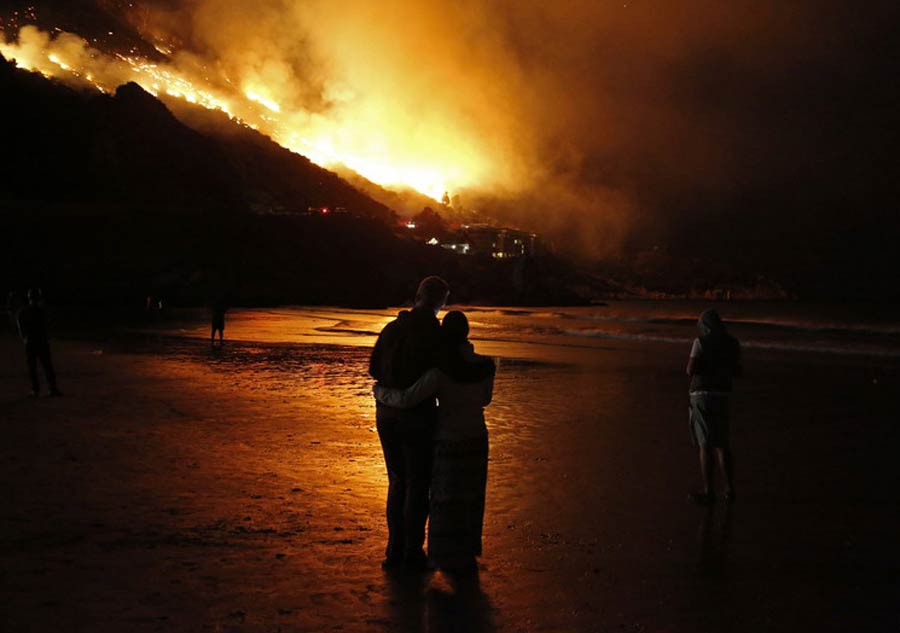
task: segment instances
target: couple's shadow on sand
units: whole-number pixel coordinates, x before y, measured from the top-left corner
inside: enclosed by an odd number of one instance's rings
[[[478,633],[493,633],[496,629],[493,619],[493,608],[488,597],[481,589],[478,572],[461,576],[452,576],[441,574],[429,576],[387,575],[390,618],[393,622],[402,624],[401,630],[418,633],[448,633],[455,632]]]

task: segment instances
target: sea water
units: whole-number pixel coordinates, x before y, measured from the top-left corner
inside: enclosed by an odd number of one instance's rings
[[[733,334],[740,338],[743,348],[863,356],[900,356],[900,308],[858,304],[836,305],[772,302],[712,304],[698,302],[620,301],[596,306],[555,308],[450,307],[464,311],[469,318],[472,341],[502,355],[504,351],[514,355],[540,356],[550,347],[596,348],[619,342],[688,346],[697,333],[696,324],[699,313],[707,307],[717,308]],[[227,339],[273,343],[307,343],[370,346],[381,328],[401,309],[371,310],[313,307],[288,307],[275,309],[233,310],[229,315]],[[206,324],[178,329],[181,334],[199,337],[207,335]]]

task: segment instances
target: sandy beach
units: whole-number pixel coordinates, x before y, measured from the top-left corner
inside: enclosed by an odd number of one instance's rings
[[[685,346],[607,340],[586,349],[475,339],[476,347],[501,359],[493,403],[487,411],[491,448],[483,556],[478,581],[456,586],[442,574],[394,579],[379,568],[386,536],[383,513],[386,482],[366,367],[372,336],[347,325],[343,344],[314,339],[280,343],[253,330],[253,312],[233,312],[223,349],[210,349],[204,324],[161,326],[133,335],[60,337],[52,345],[64,397],[29,399],[21,345],[7,332],[0,341],[0,470],[4,498],[0,520],[0,629],[10,633],[65,631],[641,631],[895,631],[900,629],[900,560],[898,487],[900,480],[900,362],[895,358],[747,349],[747,375],[735,396],[733,433],[739,501],[703,510],[685,499],[699,478],[686,424]]]

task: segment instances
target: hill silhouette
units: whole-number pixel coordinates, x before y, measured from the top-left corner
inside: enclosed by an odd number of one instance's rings
[[[0,65],[0,88],[4,95],[1,112],[4,120],[11,123],[5,129],[3,170],[0,174],[0,196],[5,199],[41,201],[58,207],[143,208],[238,211],[246,207],[242,192],[235,185],[235,175],[222,153],[213,142],[178,122],[165,106],[133,83],[120,87],[114,95],[86,94],[16,69],[4,60]]]
[[[179,99],[165,98],[166,105],[176,114],[179,121],[214,141],[229,163],[229,167],[236,175],[246,201],[255,212],[302,212],[312,208],[342,208],[355,215],[388,221],[394,219],[394,213],[389,207],[374,200],[336,174],[313,163],[307,158],[282,147],[263,134],[246,126],[237,124],[222,112],[206,109]]]
[[[584,284],[564,261],[553,257],[499,263],[487,258],[460,257],[396,233],[393,210],[357,190],[340,177],[283,148],[262,135],[222,116],[173,101],[166,105],[133,83],[121,86],[114,95],[74,89],[17,68],[0,57],[0,114],[6,122],[0,164],[0,228],[7,240],[0,263],[0,287],[20,290],[33,285],[43,286],[57,303],[141,305],[147,295],[162,296],[175,304],[204,304],[213,296],[228,294],[234,304],[298,303],[380,306],[408,301],[418,280],[426,274],[442,274],[455,284],[454,300],[493,303],[573,303],[581,299],[567,288]],[[329,207],[342,213],[308,213],[309,207]]]

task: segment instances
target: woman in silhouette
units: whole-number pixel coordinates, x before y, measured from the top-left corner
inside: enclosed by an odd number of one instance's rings
[[[732,459],[729,434],[730,398],[734,377],[742,376],[741,349],[738,340],[729,334],[719,314],[714,309],[707,309],[700,316],[697,324],[699,336],[693,342],[686,372],[691,378],[689,395],[690,399],[689,418],[693,439],[699,450],[699,459],[703,485],[702,490],[689,494],[693,500],[702,505],[710,505],[714,500],[713,479],[714,473],[713,452],[724,477],[724,499],[729,502],[735,500]]]

